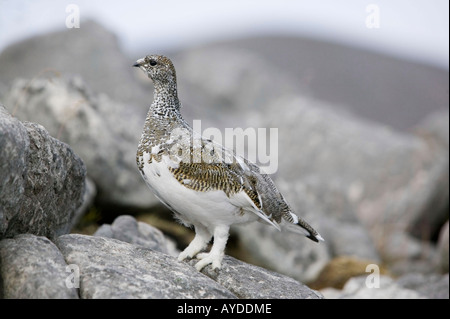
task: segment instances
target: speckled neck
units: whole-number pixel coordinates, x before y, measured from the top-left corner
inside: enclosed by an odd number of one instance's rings
[[[160,114],[164,114],[169,113],[173,111],[179,113],[179,109],[181,108],[181,103],[179,102],[177,90],[176,79],[163,83],[156,82],[154,85],[155,89],[154,90],[154,96],[152,106],[151,104],[150,110],[154,110],[155,113]]]
[[[152,147],[163,143],[170,138],[170,135],[173,129],[181,127],[184,128],[189,128],[188,124],[183,119],[180,112],[181,104],[178,99],[176,82],[159,83],[155,83],[154,98],[147,115],[138,148],[138,153],[146,152],[150,152]]]

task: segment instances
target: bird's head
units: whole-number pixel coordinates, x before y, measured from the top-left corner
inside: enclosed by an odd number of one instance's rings
[[[135,64],[132,65],[135,67],[139,67],[153,82],[155,86],[159,84],[176,84],[176,73],[173,64],[170,59],[164,56],[160,55],[149,55],[141,59],[137,60]]]

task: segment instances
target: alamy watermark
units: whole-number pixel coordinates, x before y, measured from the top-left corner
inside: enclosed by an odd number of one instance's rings
[[[232,164],[237,162],[242,165],[244,165],[242,160],[238,157],[233,156],[233,151],[236,155],[247,158],[251,162],[257,164],[266,174],[275,174],[278,168],[278,128],[254,128],[250,127],[245,129],[239,128],[225,128],[223,135],[220,129],[214,127],[210,127],[202,130],[201,120],[193,120],[193,131],[196,133],[193,139],[190,131],[186,129],[176,129],[172,131],[170,136],[169,141],[179,141],[170,148],[170,155],[183,160],[183,162],[198,163],[223,163]],[[222,145],[229,150],[224,152]],[[193,154],[189,151],[193,148]],[[153,153],[159,150],[152,150]]]
[[[367,277],[365,281],[365,284],[367,288],[380,288],[380,269],[378,265],[374,264],[370,264],[366,266],[365,272],[370,273]]]
[[[70,264],[66,266],[66,272],[71,273],[66,277],[65,281],[65,284],[67,288],[80,288],[80,270],[78,265],[74,264]]]
[[[67,5],[65,10],[68,15],[65,20],[65,24],[68,29],[76,28],[80,28],[80,10],[78,5],[74,4],[71,4]]]
[[[380,9],[378,5],[376,4],[368,4],[366,7],[366,13],[368,13],[368,14],[365,20],[365,24],[368,29],[379,29],[380,27]]]

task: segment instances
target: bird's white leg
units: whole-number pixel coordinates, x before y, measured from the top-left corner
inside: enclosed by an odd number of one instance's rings
[[[217,226],[214,230],[214,242],[210,252],[206,253],[198,254],[196,258],[201,259],[195,266],[199,271],[209,264],[212,264],[212,269],[220,269],[222,260],[224,256],[224,252],[226,244],[228,239],[229,233],[229,226]]]
[[[188,246],[180,253],[178,257],[178,261],[181,261],[187,258],[191,258],[193,257],[202,250],[206,248],[207,245],[211,239],[212,235],[208,230],[207,228],[200,225],[196,226],[195,227],[195,236],[194,238]]]

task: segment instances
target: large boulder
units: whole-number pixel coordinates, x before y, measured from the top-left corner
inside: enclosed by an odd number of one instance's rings
[[[195,268],[180,263],[174,258],[162,253],[109,238],[80,235],[64,235],[58,238],[56,243],[64,256],[68,264],[73,264],[79,267],[80,291],[81,298],[163,298],[235,298],[232,294],[208,278],[195,271]]]
[[[131,244],[111,238],[71,234],[61,236],[56,240],[56,244],[61,251],[69,265],[75,265],[79,271],[80,298],[237,298],[323,298],[320,294],[291,278],[254,266],[242,262],[230,257],[225,258],[219,274],[213,271],[210,266],[203,270],[204,275],[195,270],[191,264],[195,261],[185,262],[178,262],[175,257],[166,254],[143,246]]]
[[[123,241],[132,244],[145,247],[151,249],[173,256],[178,256],[180,251],[176,248],[176,244],[162,233],[159,229],[155,228],[144,222],[138,221],[133,217],[129,215],[122,215],[117,217],[111,225],[107,224],[101,225],[94,234],[94,236],[107,237]]]
[[[406,131],[418,123],[429,114],[449,105],[449,75],[448,70],[348,46],[310,38],[278,36],[263,36],[217,41],[172,54],[180,81],[184,85],[190,84],[184,89],[180,88],[180,93],[204,97],[208,96],[208,100],[197,106],[202,112],[197,116],[212,113],[209,108],[222,107],[216,117],[221,117],[231,108],[240,113],[249,107],[254,106],[260,110],[266,103],[290,93],[310,97],[332,104],[334,108],[344,108],[361,117],[384,124],[399,130]],[[197,90],[202,94],[194,94]]]
[[[78,292],[76,288],[71,285],[71,280],[72,270],[68,268],[63,256],[54,243],[45,237],[28,234],[18,235],[12,239],[4,239],[0,241],[0,297],[16,299],[67,299],[78,298]]]
[[[448,273],[449,271],[449,221],[447,221],[442,228],[439,235],[438,242],[438,249],[439,253],[437,257],[437,265],[439,270],[443,273]]]
[[[117,205],[134,208],[149,208],[158,203],[139,175],[135,163],[135,154],[147,111],[152,99],[152,86],[149,80],[143,85],[136,78],[137,71],[131,66],[134,60],[125,56],[115,35],[94,21],[85,21],[82,28],[58,31],[34,37],[9,46],[0,53],[0,91],[3,103],[9,107],[9,111],[20,119],[35,122],[42,125],[54,136],[70,145],[85,160],[89,176],[97,187],[98,202],[109,207]]]
[[[4,106],[0,105],[0,238],[9,237],[23,233],[30,233],[51,238],[67,233],[71,229],[73,217],[82,204],[85,191],[85,183],[86,169],[83,162],[68,145],[54,138],[40,125],[28,122],[23,123],[8,113]]]
[[[265,106],[277,97],[296,92],[302,89],[295,85],[295,81],[281,70],[267,63],[265,59],[253,52],[232,47],[217,49],[213,47],[204,47],[183,51],[173,56],[173,61],[176,68],[180,98],[184,106],[182,110],[187,121],[191,124],[194,119],[200,119],[203,130],[209,127],[214,127],[222,130],[228,128],[245,127],[246,119],[250,116],[249,112],[257,110],[263,116]],[[273,75],[277,73],[277,80],[273,81]],[[224,58],[227,62],[223,63]]]
[[[205,267],[201,272],[211,278],[240,298],[249,299],[322,299],[323,297],[320,293],[312,289],[298,281],[287,276],[252,265],[243,262],[229,256],[225,256],[222,263],[222,267],[220,271],[216,271],[209,267]],[[188,261],[190,265],[194,266],[197,261],[196,259]]]
[[[197,261],[179,262],[167,248],[172,244],[161,232],[149,225],[139,222],[130,216],[119,216],[110,227],[103,227],[97,236],[74,234],[61,235],[52,242],[47,238],[30,234],[23,234],[0,241],[0,297],[11,298],[80,298],[84,299],[97,298],[175,298],[179,299],[240,298],[250,299],[271,298],[288,298],[315,299],[322,298],[321,294],[292,278],[257,267],[227,256],[223,260],[222,269],[218,272],[208,266],[198,273],[193,264]],[[109,234],[123,240],[104,237]]]
[[[13,44],[4,49],[0,54],[0,71],[2,84],[8,84],[19,78],[33,79],[42,77],[47,78],[64,75],[81,75],[95,92],[104,92],[116,100],[126,104],[127,108],[140,109],[144,115],[148,105],[139,105],[139,102],[148,100],[150,96],[145,93],[139,83],[135,81],[132,65],[133,61],[126,57],[119,45],[116,35],[94,21],[83,21],[83,27],[71,29],[63,28],[58,31],[32,37]]]
[[[326,245],[322,243],[318,244],[296,233],[280,232],[271,226],[260,223],[254,223],[242,226],[237,226],[233,228],[239,239],[241,244],[251,257],[252,262],[264,267],[289,276],[303,282],[309,282],[314,280],[331,257]]]
[[[95,94],[90,91],[83,80],[79,76],[69,78],[54,78],[50,80],[43,78],[32,80],[16,80],[4,98],[5,103],[10,104],[10,111],[22,120],[33,121],[41,124],[54,136],[70,145],[84,161],[87,167],[88,175],[97,187],[97,199],[100,203],[108,205],[117,205],[138,208],[147,208],[158,202],[149,190],[140,176],[136,166],[135,155],[144,120],[144,116],[140,117],[127,105],[114,101],[104,94]]]
[[[418,238],[425,238],[429,237],[436,239],[442,226],[448,219],[449,193],[449,110],[448,107],[430,114],[414,128],[414,133],[423,139],[427,143],[429,151],[429,160],[435,162],[435,168],[426,173],[429,174],[435,173],[436,182],[429,187],[427,196],[428,200],[424,206],[422,212],[416,215],[408,226],[409,233]]]
[[[404,288],[413,290],[419,293],[427,298],[434,299],[449,299],[449,273],[443,275],[439,274],[427,274],[413,273],[409,273],[404,275],[397,279],[396,283],[400,286]]]
[[[436,229],[436,224],[443,223],[448,217],[447,203],[448,199],[448,149],[435,143],[431,143],[420,135],[401,133],[390,128],[335,109],[318,101],[297,97],[283,98],[269,107],[261,126],[268,127],[277,127],[279,131],[277,181],[281,180],[292,188],[295,183],[303,183],[310,192],[299,189],[285,195],[286,199],[291,202],[296,210],[308,217],[308,210],[303,209],[299,204],[299,197],[309,197],[316,201],[315,214],[321,215],[318,227],[325,239],[329,238],[336,244],[354,231],[353,245],[351,240],[346,242],[352,246],[357,247],[365,236],[356,235],[366,229],[370,232],[371,240],[363,239],[370,247],[372,241],[383,260],[394,261],[401,258],[409,260],[432,257],[434,251],[427,242],[421,250],[421,243],[411,236],[430,240]],[[427,215],[427,223],[421,223],[420,233],[412,233],[410,229]],[[361,250],[357,248],[360,257],[374,259],[373,256],[360,256]],[[359,220],[363,226],[352,227],[351,224],[357,225]],[[334,221],[339,222],[335,227],[330,227]],[[333,251],[339,251],[339,247],[334,247]],[[448,111],[444,116],[448,117]]]

